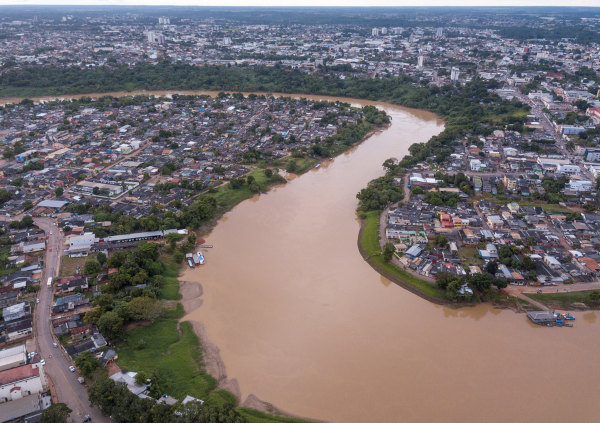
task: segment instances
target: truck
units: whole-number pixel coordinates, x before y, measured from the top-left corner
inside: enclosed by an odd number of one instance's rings
[[[53,286],[52,285],[53,278],[51,277],[49,277],[47,281],[47,286],[49,287]]]

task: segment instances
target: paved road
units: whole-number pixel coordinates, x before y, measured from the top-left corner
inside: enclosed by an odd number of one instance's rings
[[[65,403],[73,410],[71,417],[71,422],[81,422],[86,414],[91,416],[93,422],[109,422],[110,420],[103,416],[98,409],[90,406],[87,396],[86,386],[77,382],[78,374],[70,372],[69,368],[72,364],[66,353],[62,349],[53,347],[54,340],[51,331],[50,311],[52,300],[52,288],[47,287],[47,279],[51,277],[55,278],[58,274],[63,243],[63,237],[53,219],[45,218],[34,219],[37,226],[46,232],[48,240],[42,280],[38,297],[40,301],[35,310],[34,317],[34,331],[35,341],[38,352],[46,361],[45,370],[53,382],[59,401]]]

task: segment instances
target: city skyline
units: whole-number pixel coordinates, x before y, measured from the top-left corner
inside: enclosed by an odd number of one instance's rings
[[[316,0],[279,0],[276,5],[272,0],[224,0],[220,1],[212,0],[176,0],[172,1],[160,0],[52,0],[48,1],[40,0],[0,0],[0,5],[62,5],[66,6],[79,5],[118,6],[199,6],[248,7],[373,7],[599,7],[598,2],[594,0],[528,0],[524,1],[512,0],[491,1],[487,0],[458,0],[454,1],[434,0],[377,0],[373,1],[357,0],[329,0],[325,2]]]

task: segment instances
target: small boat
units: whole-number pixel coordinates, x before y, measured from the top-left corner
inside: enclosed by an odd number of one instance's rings
[[[575,317],[572,315],[568,313],[564,316],[565,321],[566,320],[575,320]]]
[[[320,167],[322,165],[319,163],[317,164],[316,164],[314,168],[316,169]]]
[[[197,254],[198,264],[200,265],[204,264],[204,257],[200,251],[198,251]]]

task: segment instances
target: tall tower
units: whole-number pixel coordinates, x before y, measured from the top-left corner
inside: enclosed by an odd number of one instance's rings
[[[422,70],[423,69],[424,61],[424,57],[423,55],[419,55],[418,57],[418,61],[417,68],[418,70]]]
[[[452,67],[451,71],[451,75],[450,77],[451,81],[458,81],[460,72],[458,68],[456,67]]]
[[[373,28],[372,31],[372,36],[376,37],[377,36],[379,35],[379,29],[377,28]]]

